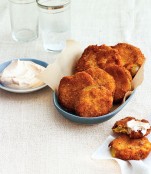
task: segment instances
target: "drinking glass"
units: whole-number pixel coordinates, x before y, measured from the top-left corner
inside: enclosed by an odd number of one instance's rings
[[[10,17],[12,34],[13,39],[16,41],[24,42],[33,40],[37,38],[38,36],[38,10],[36,2],[36,0],[9,0]]]
[[[70,0],[36,0],[39,7],[39,24],[42,36],[43,44],[45,50],[48,51],[60,51],[64,48],[66,44],[66,40],[70,37]]]

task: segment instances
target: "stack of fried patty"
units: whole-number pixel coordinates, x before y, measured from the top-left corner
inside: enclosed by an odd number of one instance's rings
[[[144,159],[148,156],[151,151],[151,144],[147,137],[146,137],[151,131],[151,127],[148,121],[144,119],[140,120],[135,118],[135,117],[128,116],[116,122],[112,128],[113,132],[121,136],[119,136],[112,141],[109,145],[111,154],[113,157],[118,158],[124,160],[139,160]],[[137,121],[136,122],[133,126],[134,129],[131,130],[130,131],[127,123],[132,121],[133,122]],[[143,124],[147,124],[147,128],[144,129]]]
[[[78,115],[84,117],[95,117],[103,115],[108,113],[112,109],[113,103],[121,102],[126,93],[131,90],[131,83],[132,79],[136,74],[138,70],[143,63],[145,59],[139,48],[137,48],[129,44],[124,43],[120,43],[114,46],[100,45],[102,46],[92,45],[88,46],[84,51],[82,55],[76,64],[75,70],[73,75],[64,77],[61,79],[58,90],[58,95],[59,101],[62,106],[69,111],[74,112]]]

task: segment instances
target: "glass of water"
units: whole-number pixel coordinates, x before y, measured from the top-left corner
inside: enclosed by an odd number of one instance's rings
[[[9,0],[10,17],[12,33],[12,36],[15,41],[25,42],[33,40],[37,38],[38,36],[38,10],[36,2],[36,0]]]
[[[44,48],[47,51],[60,51],[64,48],[66,44],[66,40],[69,39],[70,35],[70,0],[36,0],[39,7],[39,23],[42,36],[42,37]]]

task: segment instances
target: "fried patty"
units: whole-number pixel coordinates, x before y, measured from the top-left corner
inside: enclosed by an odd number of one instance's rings
[[[75,73],[78,72],[84,71],[90,68],[94,67],[98,67],[96,60],[96,55],[99,50],[99,46],[95,45],[91,45],[87,47],[84,51],[82,55],[76,64],[75,69]]]
[[[121,57],[123,62],[123,66],[131,73],[132,77],[136,74],[138,70],[141,66],[145,60],[145,58],[140,49],[132,45],[125,43],[119,43],[116,45],[111,47],[113,48],[117,50],[118,50],[119,53]]]
[[[82,117],[95,117],[103,115],[108,113],[112,107],[113,101],[113,99],[112,92],[111,92],[106,88],[102,86],[91,86],[84,88],[79,95],[79,97],[76,102],[75,109],[76,113]]]
[[[121,57],[117,50],[116,50],[109,46],[103,45],[102,44],[99,48],[99,52],[97,52],[96,59],[96,61],[99,67],[103,69],[110,65],[111,64],[115,65],[119,65],[122,66],[123,64]]]
[[[113,96],[115,92],[115,86],[116,88],[115,83],[115,81],[113,77],[102,69],[98,68],[89,68],[91,69],[87,69],[86,72],[92,76],[92,77],[96,82],[99,86],[103,86],[107,88],[108,90],[112,92]]]
[[[151,144],[147,138],[145,137],[138,139],[131,139],[129,136],[125,135],[121,135],[115,139],[109,144],[111,155],[116,158],[118,158],[124,160],[138,160],[145,159],[149,154],[151,150]]]
[[[130,129],[127,125],[128,122],[132,120],[138,121],[141,122],[150,124],[149,123],[148,121],[144,119],[140,120],[133,118],[135,117],[128,116],[130,117],[126,117],[116,122],[112,128],[113,132],[118,133],[126,134],[131,138],[141,138],[148,135],[151,131],[151,126],[147,129],[146,133],[143,134],[143,130],[140,126],[139,130],[135,130],[135,131]]]
[[[84,88],[91,85],[95,85],[97,83],[93,80],[92,76],[85,72],[78,72],[80,73],[76,73],[75,75],[63,77],[60,82],[58,90],[58,97],[60,104],[64,107],[69,111],[74,111],[75,105],[75,103],[79,94],[83,88]]]
[[[97,67],[104,69],[106,67],[111,64],[119,65],[123,65],[121,57],[116,49],[113,49],[112,47],[104,45],[99,46],[95,45],[89,45],[84,51],[82,55],[78,61],[75,68],[75,72],[79,72],[84,71],[90,68]]]
[[[121,102],[124,97],[126,93],[127,92],[131,90],[131,84],[132,78],[128,70],[121,66],[115,65],[111,65],[107,67],[106,66],[105,71],[108,73],[114,78],[116,86],[114,97],[114,102]]]

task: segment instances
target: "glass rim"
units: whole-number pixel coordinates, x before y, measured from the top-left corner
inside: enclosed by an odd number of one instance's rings
[[[27,0],[19,1],[21,0],[9,0],[9,2],[17,4],[28,4],[36,2],[34,1],[36,0],[29,0],[27,3]]]
[[[59,5],[47,5],[41,4],[39,1],[41,0],[36,0],[38,6],[44,9],[51,10],[55,10],[63,8],[70,4],[70,0],[67,0],[63,3]]]

